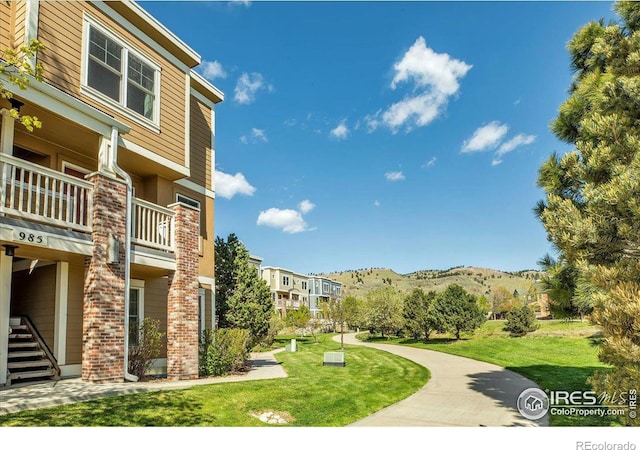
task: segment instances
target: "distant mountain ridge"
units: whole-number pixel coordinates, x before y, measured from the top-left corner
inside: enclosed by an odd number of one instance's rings
[[[450,284],[458,284],[474,295],[486,295],[499,286],[503,287],[512,292],[516,291],[523,296],[540,279],[544,272],[535,270],[526,270],[515,272],[506,272],[494,269],[462,266],[458,266],[443,270],[422,270],[406,274],[399,274],[388,268],[376,268],[358,269],[329,273],[321,275],[343,283],[346,295],[360,296],[373,289],[390,286],[407,293],[418,286],[426,291],[432,290],[439,291],[443,290]]]

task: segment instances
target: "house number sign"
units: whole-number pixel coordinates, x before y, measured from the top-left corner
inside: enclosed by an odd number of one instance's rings
[[[35,233],[31,230],[15,229],[14,232],[14,240],[20,242],[24,242],[25,244],[41,246],[48,246],[48,240],[46,235]]]

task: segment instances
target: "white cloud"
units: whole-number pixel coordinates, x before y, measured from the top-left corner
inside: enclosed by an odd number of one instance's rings
[[[378,207],[380,206],[380,202],[377,200],[374,201],[374,206]]]
[[[250,104],[255,101],[256,93],[261,89],[265,88],[263,76],[259,73],[242,73],[237,82],[234,91],[234,100],[241,104]],[[271,85],[271,90],[273,89]]]
[[[211,81],[215,80],[217,78],[221,78],[223,79],[227,77],[227,74],[222,65],[222,64],[217,61],[209,62],[211,61],[203,61],[201,64],[202,75],[207,79]]]
[[[393,172],[389,172],[385,173],[385,176],[388,181],[398,181],[405,180],[406,177],[404,175],[401,171],[391,171]]]
[[[299,209],[302,214],[306,214],[314,209],[316,205],[311,202],[310,201],[305,199],[298,205]]]
[[[243,6],[248,7],[251,5],[251,1],[249,0],[230,0],[229,5],[232,6]]]
[[[255,128],[252,128],[252,132],[251,133],[252,137],[259,141],[267,143],[268,141],[264,130]]]
[[[346,124],[346,119],[340,122],[335,128],[330,131],[330,135],[335,138],[339,140],[347,139],[345,138],[349,135],[349,130]]]
[[[437,160],[437,158],[436,157],[432,157],[432,158],[421,166],[423,168],[429,168],[434,166]]]
[[[532,144],[536,140],[536,136],[532,135],[528,135],[521,133],[506,142],[501,145],[496,152],[493,159],[492,164],[494,166],[500,164],[504,155],[512,151],[519,146]]]
[[[245,135],[241,136],[240,139],[241,143],[245,144],[252,143],[265,143],[269,141],[266,135],[265,130],[262,129],[252,128],[251,132],[249,136]]]
[[[293,234],[308,231],[312,231],[302,217],[300,212],[290,209],[285,209],[271,208],[265,211],[261,211],[257,220],[257,225],[262,225],[274,228],[282,229],[282,231],[289,234]]]
[[[459,60],[453,59],[446,53],[437,53],[427,46],[424,38],[420,36],[399,62],[394,65],[396,74],[391,84],[393,90],[398,84],[412,79],[417,87],[431,87],[436,91],[446,95],[454,95],[459,89],[459,80],[473,67]]]
[[[445,53],[437,53],[427,46],[424,38],[420,36],[404,55],[401,60],[394,65],[395,74],[390,86],[394,90],[403,83],[412,83],[412,93],[407,95],[404,99],[389,106],[384,112],[380,111],[364,118],[370,132],[382,125],[389,127],[394,133],[404,126],[407,132],[416,126],[420,127],[429,124],[442,112],[450,97],[458,93],[460,86],[459,82],[473,66],[453,58]]]
[[[508,126],[501,124],[497,121],[494,121],[477,129],[469,140],[464,141],[461,151],[464,153],[489,150],[496,147],[508,131]]]
[[[252,196],[256,190],[246,179],[242,173],[238,173],[232,175],[216,170],[215,173],[215,185],[216,195],[225,198],[230,199],[239,194],[243,195]]]

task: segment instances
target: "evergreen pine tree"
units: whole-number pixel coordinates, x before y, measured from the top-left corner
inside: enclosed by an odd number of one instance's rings
[[[575,295],[589,298],[593,304],[593,320],[603,328],[605,340],[600,351],[600,360],[614,366],[613,370],[600,372],[592,378],[593,388],[602,393],[619,393],[640,387],[640,175],[640,49],[640,3],[625,1],[614,4],[622,20],[618,23],[591,22],[577,32],[568,44],[575,76],[569,95],[551,126],[557,137],[576,148],[562,156],[554,154],[540,169],[538,183],[546,192],[546,199],[538,205],[537,211],[551,241],[560,251],[564,259],[578,269],[581,283]],[[626,423],[634,419],[621,418]]]

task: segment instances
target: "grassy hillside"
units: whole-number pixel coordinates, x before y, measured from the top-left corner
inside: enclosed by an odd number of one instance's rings
[[[469,267],[457,267],[446,270],[425,270],[402,275],[389,269],[379,268],[361,269],[327,274],[323,275],[340,282],[345,286],[346,295],[360,296],[372,289],[390,286],[406,293],[416,287],[438,291],[444,290],[449,284],[458,284],[464,287],[467,291],[476,295],[481,295],[491,291],[501,285],[511,292],[515,290],[524,295],[535,280],[541,276],[541,272],[531,270],[514,273],[508,273],[492,269]]]

